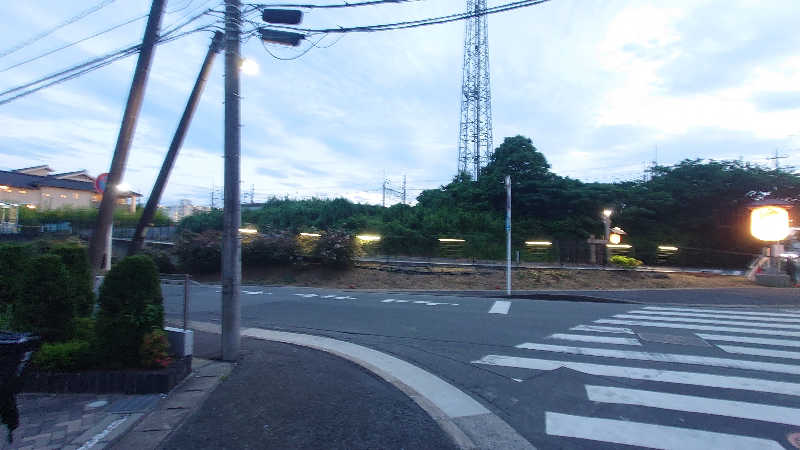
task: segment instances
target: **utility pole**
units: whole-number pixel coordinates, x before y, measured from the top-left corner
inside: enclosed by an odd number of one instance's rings
[[[250,197],[250,201],[251,205],[254,204],[254,184],[251,184]]]
[[[407,195],[407,189],[406,176],[404,173],[403,177],[402,194],[402,203],[406,205]]]
[[[240,326],[241,312],[239,303],[241,279],[241,243],[238,229],[241,225],[240,180],[240,81],[239,76],[241,25],[241,0],[225,0],[225,80],[224,157],[224,198],[222,259],[222,360],[233,361],[237,359],[241,345]]]
[[[146,230],[155,215],[157,207],[179,151],[207,80],[214,58],[221,50],[223,37],[223,33],[216,31],[214,35],[187,103],[151,193],[137,226],[127,254],[132,255],[141,250],[144,242]]]
[[[110,228],[113,216],[113,212],[116,201],[116,189],[123,176],[129,151],[143,99],[150,66],[152,62],[155,45],[158,39],[160,26],[166,1],[162,0],[153,0],[144,35],[139,56],[135,70],[113,156],[105,190],[100,204],[94,232],[90,241],[89,252],[91,265],[94,271],[99,271],[103,258],[105,245],[110,233]]]
[[[509,297],[511,294],[511,180],[509,175],[505,176],[506,196],[506,245],[507,253],[506,276],[506,293]]]
[[[211,193],[211,208],[212,210],[215,209],[215,186],[212,182]]]
[[[387,182],[385,177],[384,177],[382,185],[382,207],[385,207],[386,205],[386,184]]]
[[[779,160],[781,159],[788,158],[788,155],[779,155],[779,151],[776,147],[775,152],[773,157],[769,157],[766,159],[770,160],[774,160],[775,166],[775,170],[777,173],[780,169]]]

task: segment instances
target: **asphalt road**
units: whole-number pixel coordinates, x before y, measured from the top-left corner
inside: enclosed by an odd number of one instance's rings
[[[696,290],[688,304],[704,298],[710,307],[657,306],[686,296],[686,291],[655,291],[655,301],[645,299],[652,291],[621,291],[628,301],[648,301],[647,305],[616,303],[490,298],[423,294],[343,291],[304,288],[247,286],[241,296],[243,326],[283,330],[327,336],[364,345],[391,354],[423,368],[452,383],[498,414],[538,448],[608,449],[623,446],[673,448],[792,448],[788,436],[800,430],[800,310],[788,307],[799,291],[786,289],[776,296],[760,296],[761,307],[723,308],[719,304],[741,304],[741,297],[759,298],[756,290],[730,295],[728,302],[724,291]],[[220,323],[220,288],[215,286],[191,286],[191,320]],[[182,286],[164,286],[168,319],[179,319],[182,306]]]

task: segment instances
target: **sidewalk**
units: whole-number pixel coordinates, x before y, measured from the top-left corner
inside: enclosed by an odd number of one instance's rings
[[[286,344],[243,338],[241,360],[192,417],[158,447],[169,449],[200,448],[234,449],[276,448],[327,449],[403,449],[456,448],[429,415],[403,393],[363,368],[338,357],[314,350]],[[195,351],[203,357],[219,355],[219,335],[195,332]]]

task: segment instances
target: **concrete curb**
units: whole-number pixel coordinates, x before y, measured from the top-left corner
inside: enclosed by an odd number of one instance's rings
[[[379,376],[406,394],[433,418],[458,447],[462,449],[490,449],[499,448],[508,449],[531,450],[535,448],[503,420],[464,392],[433,374],[400,359],[379,351],[348,342],[319,336],[254,328],[242,329],[242,336],[269,341],[280,342],[320,350],[348,360],[361,366]],[[220,325],[204,322],[191,322],[190,327],[194,330],[220,334]]]

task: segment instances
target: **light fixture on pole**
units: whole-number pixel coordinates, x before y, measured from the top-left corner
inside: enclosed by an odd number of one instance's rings
[[[775,273],[778,269],[776,256],[783,253],[783,246],[779,243],[788,236],[791,232],[788,208],[792,208],[792,204],[783,200],[760,200],[752,203],[749,207],[751,209],[750,218],[750,230],[752,235],[756,238],[763,241],[771,242],[769,256],[769,269]]]

